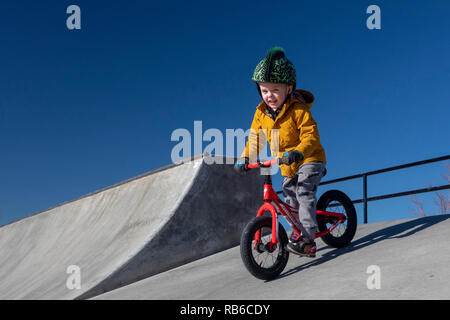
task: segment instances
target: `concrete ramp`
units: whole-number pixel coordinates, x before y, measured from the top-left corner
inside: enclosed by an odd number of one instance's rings
[[[263,179],[257,169],[245,175],[240,175],[233,170],[232,165],[218,164],[207,164],[219,159],[201,154],[187,163],[165,167],[123,182],[2,227],[0,231],[0,299],[83,299],[97,295],[237,245],[243,228],[256,211],[261,203]],[[72,288],[80,279],[81,289]]]
[[[288,264],[280,277],[270,281],[259,280],[250,275],[241,261],[239,247],[233,248],[176,268],[96,297],[93,299],[133,299],[244,300],[248,299],[261,301],[276,299],[301,300],[334,299],[346,300],[373,299],[450,299],[450,215],[414,219],[391,221],[363,225],[359,225],[354,241],[346,248],[336,249],[326,246],[321,240],[317,240],[318,250],[316,259],[300,258],[291,254]]]

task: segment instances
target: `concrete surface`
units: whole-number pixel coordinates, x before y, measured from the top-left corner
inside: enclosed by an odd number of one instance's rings
[[[170,166],[153,171],[7,225],[0,227],[0,299],[82,299],[91,297],[237,245],[244,226],[255,213],[261,202],[263,178],[257,170],[239,176],[230,165],[209,164],[213,158],[206,155],[200,155],[188,163]],[[79,279],[81,289],[72,289]]]
[[[246,299],[410,299],[450,299],[450,219],[448,215],[414,219],[359,225],[355,238],[349,247],[341,249],[326,247],[321,240],[317,241],[319,249],[316,259],[302,258],[292,255],[285,270],[277,279],[267,282],[259,280],[251,276],[244,267],[240,257],[239,247],[235,247],[118,289],[96,297],[93,299],[214,299],[223,300]],[[371,281],[376,274],[370,266],[377,266],[379,271],[380,288],[369,289],[367,284],[377,284]]]

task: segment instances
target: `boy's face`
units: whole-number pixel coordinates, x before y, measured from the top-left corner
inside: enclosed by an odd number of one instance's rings
[[[293,87],[294,86],[280,83],[259,83],[261,91],[262,97],[267,106],[274,110],[278,109],[281,106],[288,94],[292,92]]]

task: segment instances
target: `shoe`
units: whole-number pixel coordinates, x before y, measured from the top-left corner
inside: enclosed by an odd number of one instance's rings
[[[294,242],[290,242],[286,245],[286,249],[290,252],[294,254],[296,254],[300,256],[304,256],[314,258],[316,255],[316,245],[314,241],[314,240],[309,239],[301,237],[298,241]]]

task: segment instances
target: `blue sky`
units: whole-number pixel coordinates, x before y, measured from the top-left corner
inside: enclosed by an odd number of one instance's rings
[[[286,1],[280,4],[269,1],[57,1],[3,1],[0,5],[0,225],[148,171],[171,163],[171,150],[177,143],[170,140],[171,134],[177,127],[193,131],[195,121],[202,121],[203,129],[248,129],[260,98],[251,79],[254,68],[271,46],[282,46],[297,69],[297,87],[311,91],[317,98],[311,110],[318,124],[322,143],[326,151],[328,174],[325,180],[449,154],[450,48],[450,3],[446,1]],[[439,175],[445,172],[444,162],[369,178],[369,196],[446,183]],[[411,199],[405,198],[369,203],[369,222],[413,217]],[[354,199],[362,197],[362,180],[319,188],[319,195],[330,188],[342,189]],[[81,30],[68,30],[66,8],[74,3],[81,8]],[[366,8],[373,3],[381,8],[381,30],[368,30]],[[429,213],[434,211],[431,194],[421,196]],[[274,179],[276,189],[280,188],[281,176]],[[356,207],[361,216],[363,207]]]

